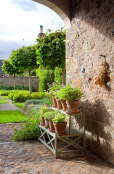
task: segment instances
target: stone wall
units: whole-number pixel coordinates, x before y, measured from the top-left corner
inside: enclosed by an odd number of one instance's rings
[[[29,86],[29,77],[25,76],[27,77],[16,76],[15,79],[15,84],[17,85],[22,84],[28,86]],[[0,84],[14,85],[12,84],[14,84],[14,77],[12,76],[3,76],[5,77],[0,77]],[[38,90],[39,82],[39,78],[37,77],[33,77],[32,75],[31,79],[32,81],[32,85],[37,92]]]
[[[72,82],[74,87],[81,87],[85,94],[85,98],[84,98],[82,103],[85,104],[86,112],[86,136],[87,134],[86,144],[87,148],[101,157],[106,160],[114,164],[114,103],[114,72],[113,65],[114,67],[113,43],[114,35],[113,26],[114,8],[113,0],[85,0],[77,1],[73,0],[71,5],[72,9],[72,15],[71,28],[67,28],[66,59],[66,75],[67,83]],[[95,77],[100,73],[102,73],[103,66],[104,62],[106,64],[107,72],[108,72],[107,77],[109,77],[105,80],[105,84],[101,88],[99,85],[95,85]],[[85,72],[81,72],[81,68],[83,71],[85,68]]]

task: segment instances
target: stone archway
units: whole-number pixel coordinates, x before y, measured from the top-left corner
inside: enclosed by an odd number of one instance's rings
[[[53,0],[32,0],[35,1],[44,5],[48,7],[58,14],[63,21],[64,21],[65,25],[67,28],[71,26],[70,23],[70,4],[69,0],[63,0],[65,1],[57,0],[59,1]]]

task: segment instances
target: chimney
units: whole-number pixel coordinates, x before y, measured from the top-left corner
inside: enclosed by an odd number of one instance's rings
[[[40,25],[40,33],[43,33],[43,27],[44,26]]]

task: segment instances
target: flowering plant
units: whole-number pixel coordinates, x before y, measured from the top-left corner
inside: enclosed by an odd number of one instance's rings
[[[84,94],[80,88],[75,88],[71,87],[71,84],[67,84],[69,85],[65,86],[65,88],[61,89],[58,94],[59,97],[57,98],[61,99],[66,100],[71,102],[77,100],[79,100],[82,96],[83,98]]]
[[[58,83],[54,83],[54,82],[51,84],[49,84],[49,91],[50,95],[54,96],[55,95],[57,94],[57,91],[61,89],[62,85]]]

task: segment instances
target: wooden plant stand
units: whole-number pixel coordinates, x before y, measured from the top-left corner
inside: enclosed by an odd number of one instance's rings
[[[74,116],[78,115],[83,116],[83,130],[78,130],[71,128],[71,117],[74,115],[68,115],[69,117],[69,127],[66,128],[66,134],[63,136],[59,136],[55,133],[54,133],[47,129],[43,126],[39,124],[38,129],[38,140],[40,141],[55,154],[55,157],[58,158],[59,154],[66,153],[77,152],[81,152],[85,153],[85,114],[80,112],[80,113],[75,114]],[[64,146],[60,149],[57,144],[58,144],[58,140],[64,142]],[[71,147],[72,145],[73,149],[74,150],[64,150],[67,148]],[[66,114],[66,112],[61,110],[60,111],[60,112]],[[56,110],[56,108],[51,107],[52,110]],[[80,141],[82,141],[82,143],[80,146]]]

